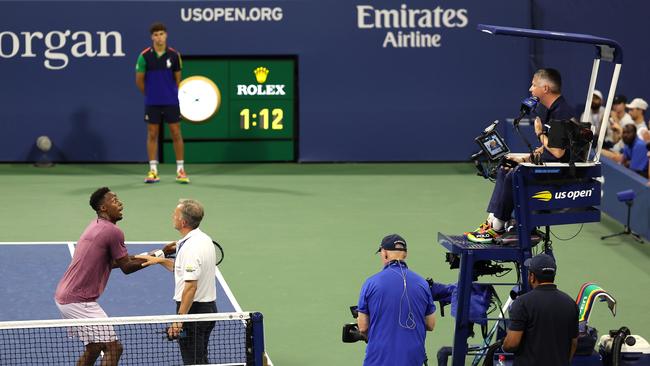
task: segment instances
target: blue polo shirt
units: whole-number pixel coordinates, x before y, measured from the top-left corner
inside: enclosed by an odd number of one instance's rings
[[[648,170],[648,160],[646,144],[640,138],[636,137],[632,145],[625,144],[622,151],[624,156],[625,160],[629,162],[629,168],[642,175],[647,178]]]
[[[136,65],[136,72],[141,72],[145,73],[145,105],[149,106],[154,105],[158,106],[179,105],[178,94],[178,88],[174,74],[182,69],[182,62],[180,53],[171,47],[167,47],[164,53],[160,55],[157,54],[153,47],[147,47],[139,56]]]
[[[544,113],[538,114],[543,124],[548,124],[552,120],[569,120],[575,117],[575,114],[573,109],[566,101],[561,94]],[[570,158],[570,149],[566,150],[564,155],[559,159],[555,157],[545,149],[542,155],[542,160],[546,162],[569,162]],[[549,129],[549,134],[552,133]]]
[[[425,279],[409,269],[404,262],[393,261],[385,266],[382,271],[367,279],[362,287],[358,304],[358,311],[369,316],[368,342],[363,366],[422,366],[426,357],[425,348],[426,326],[424,318],[436,311],[429,286]],[[413,322],[408,320],[409,309],[412,313]],[[405,326],[415,325],[414,329],[409,329]],[[406,291],[403,283],[406,278]]]

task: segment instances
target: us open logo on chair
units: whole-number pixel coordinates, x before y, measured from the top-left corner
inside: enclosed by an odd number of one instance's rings
[[[531,197],[534,199],[535,199],[546,202],[550,201],[552,198],[552,193],[549,191],[541,191],[536,193]]]
[[[535,199],[540,201],[547,202],[554,198],[554,199],[558,200],[565,199],[575,200],[579,198],[591,197],[593,192],[593,188],[590,189],[554,192],[555,194],[549,191],[543,191],[537,192],[530,198]]]

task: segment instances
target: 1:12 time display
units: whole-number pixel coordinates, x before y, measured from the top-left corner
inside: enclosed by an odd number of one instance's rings
[[[248,130],[259,125],[259,128],[266,130],[270,129],[275,130],[281,130],[284,128],[283,123],[284,111],[280,108],[275,108],[271,110],[269,108],[265,108],[256,113],[252,113],[248,107],[240,111],[240,128],[244,130]],[[259,115],[259,120],[257,119]]]

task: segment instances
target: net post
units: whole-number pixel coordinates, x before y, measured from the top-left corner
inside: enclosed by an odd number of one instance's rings
[[[263,320],[263,316],[260,312],[251,313],[252,335],[251,333],[252,343],[252,348],[253,366],[262,366],[264,357],[264,341]]]

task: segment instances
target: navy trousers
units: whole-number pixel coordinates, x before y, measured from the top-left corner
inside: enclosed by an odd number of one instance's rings
[[[513,175],[513,170],[506,170],[502,168],[499,168],[494,188],[487,210],[488,213],[493,213],[495,217],[503,221],[507,221],[510,220],[514,206],[513,189],[512,183]]]
[[[210,335],[215,325],[215,321],[209,322],[186,322],[183,327],[185,334],[178,339],[184,365],[208,364],[208,344]],[[187,314],[212,313],[217,313],[216,302],[194,302]],[[177,312],[181,302],[177,302]]]

